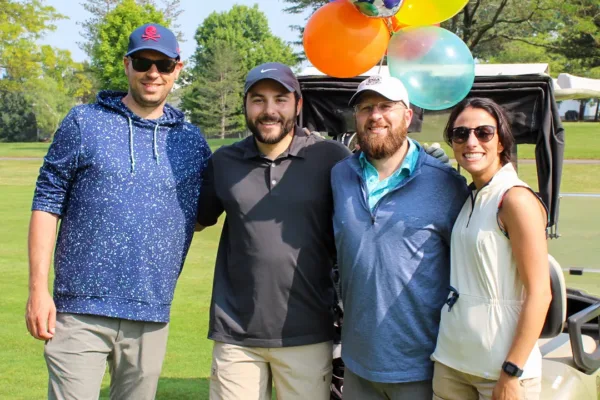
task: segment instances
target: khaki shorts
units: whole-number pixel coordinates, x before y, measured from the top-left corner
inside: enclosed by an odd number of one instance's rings
[[[276,387],[277,399],[294,400],[329,400],[332,368],[332,342],[327,342],[309,345],[278,348],[265,348],[247,347],[215,342],[213,349],[213,358],[211,371],[210,400],[271,400],[272,383]]]
[[[437,400],[491,400],[493,390],[496,384],[497,380],[491,380],[460,372],[441,363],[435,361],[434,368],[433,388],[434,394],[432,399]],[[539,400],[541,389],[541,378],[532,378],[528,379],[518,380],[521,387],[521,400]]]
[[[168,330],[168,323],[161,323],[134,321],[90,315],[79,314],[57,313],[55,336],[46,343],[44,351],[49,374],[48,398],[52,400],[57,399],[75,399],[79,400],[98,399],[102,381],[108,363],[111,377],[110,396],[111,400],[124,399],[148,400],[154,399],[166,349]]]

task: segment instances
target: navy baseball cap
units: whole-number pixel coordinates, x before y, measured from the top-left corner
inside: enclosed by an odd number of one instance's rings
[[[180,58],[180,49],[176,38],[172,31],[158,24],[150,23],[139,27],[134,30],[129,37],[129,42],[126,56],[129,56],[134,53],[143,50],[153,50],[162,53],[168,57],[176,59]]]
[[[295,75],[289,66],[279,63],[272,62],[259,65],[249,72],[246,78],[244,90],[244,96],[252,86],[261,80],[268,79],[274,80],[284,86],[288,91],[297,93],[299,97],[302,97],[299,83]]]

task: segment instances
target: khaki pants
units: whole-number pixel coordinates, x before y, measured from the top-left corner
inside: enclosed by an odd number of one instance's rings
[[[493,390],[496,384],[497,380],[491,380],[460,372],[441,363],[435,361],[434,368],[433,389],[434,393],[433,400],[491,400]],[[518,380],[521,387],[521,400],[538,400],[541,392],[541,378],[532,378],[530,379]]]
[[[289,400],[329,400],[332,366],[332,342],[326,342],[318,344],[278,348],[265,348],[247,347],[214,342],[210,387],[210,400],[271,400],[272,381],[274,383],[278,399]]]
[[[396,383],[382,383],[370,381],[362,378],[355,374],[347,368],[344,371],[343,400],[431,400],[432,396],[432,391],[431,380],[414,382]]]
[[[121,319],[79,314],[57,313],[55,336],[46,343],[44,351],[49,374],[48,398],[52,400],[74,399],[79,400],[98,399],[107,360],[111,377],[110,394],[111,400],[124,399],[134,399],[139,400],[154,399],[165,353],[168,333],[168,324],[125,320]]]

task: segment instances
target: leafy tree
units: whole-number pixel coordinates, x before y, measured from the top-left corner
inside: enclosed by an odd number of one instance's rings
[[[568,1],[552,0],[552,12],[548,13],[549,17],[547,21],[529,25],[530,32],[526,35],[520,32],[505,33],[502,38],[504,42],[497,43],[495,50],[496,56],[491,57],[492,60],[517,58],[512,62],[527,62],[530,54],[534,52],[540,54],[538,61],[549,62],[554,73],[565,72],[595,78],[600,78],[600,3],[596,0],[572,0]],[[510,45],[506,45],[506,40],[510,41]]]
[[[36,141],[37,133],[36,118],[31,105],[22,94],[5,91],[0,90],[0,103],[2,106],[0,109],[0,142],[21,142]]]
[[[556,78],[558,74],[564,72],[568,61],[565,57],[554,53],[543,47],[531,45],[526,43],[516,41],[505,47],[490,57],[487,61],[490,63],[545,63],[549,64],[550,75]]]
[[[209,15],[198,28],[195,35],[197,46],[193,59],[196,65],[194,71],[197,76],[208,64],[211,54],[211,49],[215,42],[224,41],[234,48],[239,55],[242,66],[242,70],[244,74],[255,66],[265,62],[279,62],[294,66],[299,61],[292,48],[279,38],[273,35],[269,29],[267,17],[259,9],[257,4],[252,7],[234,5],[229,11],[220,13],[214,12]]]
[[[558,31],[557,40],[550,49],[570,60],[568,64],[569,72],[576,73],[593,78],[600,78],[600,2],[597,0],[571,0],[561,4],[561,16],[563,23]]]
[[[241,130],[244,124],[242,105],[243,82],[246,74],[254,67],[265,62],[279,62],[292,66],[298,65],[299,60],[289,45],[271,33],[266,16],[259,10],[257,5],[251,7],[235,5],[229,11],[220,13],[214,12],[208,16],[198,28],[195,35],[197,46],[193,59],[195,65],[190,74],[183,77],[193,85],[185,91],[182,106],[193,122],[201,126],[207,134],[217,134],[222,137],[226,134]]]
[[[120,4],[123,0],[85,0],[80,4],[93,16],[82,22],[78,22],[82,28],[81,34],[85,40],[79,44],[79,47],[87,53],[91,57],[93,53],[93,49],[98,41],[98,28],[104,20],[106,16]],[[181,0],[160,0],[158,5],[156,0],[137,0],[136,3],[141,6],[151,6],[162,12],[164,19],[172,22],[171,27],[175,32],[179,41],[183,41],[183,34],[177,29],[181,26],[173,23],[184,12],[181,8]]]
[[[52,136],[57,129],[62,119],[77,102],[69,93],[68,91],[62,88],[58,82],[51,77],[40,77],[42,78],[29,80],[23,85],[24,91],[24,96],[28,101],[35,113],[39,132],[39,137],[44,138],[48,138]]]
[[[204,127],[204,133],[210,136],[217,136],[224,139],[227,133],[243,131],[244,122],[241,111],[243,86],[242,81],[244,76],[240,61],[240,57],[232,46],[223,41],[215,42],[207,58],[207,68],[199,78],[191,85],[187,87],[183,100],[183,108],[187,110],[192,123]]]
[[[128,82],[123,69],[123,57],[127,53],[128,39],[132,31],[139,26],[151,22],[169,26],[169,21],[165,20],[162,13],[149,4],[139,5],[133,0],[122,0],[112,11],[108,12],[104,18],[97,26],[97,36],[98,40],[93,46],[91,53],[91,64],[92,70],[100,85],[104,88],[118,90],[127,90]]]
[[[94,82],[89,70],[89,64],[74,62],[69,51],[61,49],[57,49],[47,45],[41,46],[41,65],[44,78],[46,79],[50,78],[56,82],[57,90],[61,93],[65,93],[66,95],[75,99],[77,103],[86,103],[93,99],[96,92]]]
[[[11,111],[26,124],[18,128],[24,131],[20,134],[4,134],[3,140],[24,140],[32,138],[26,127],[32,125],[28,113],[35,112],[33,123],[36,127],[34,131],[33,140],[37,137],[51,136],[62,118],[74,104],[88,100],[92,96],[93,84],[83,65],[72,60],[70,52],[53,48],[49,46],[37,46],[36,41],[55,28],[53,22],[64,17],[56,12],[54,8],[45,6],[40,0],[0,0],[0,91],[3,91],[3,100],[12,104]],[[11,132],[17,125],[13,122],[8,122],[5,108],[3,118],[5,132]]]
[[[53,22],[63,18],[53,7],[45,6],[38,0],[19,1],[13,0],[0,0],[0,89],[18,90],[18,83],[31,76],[39,75],[39,65],[38,48],[35,42],[46,33],[55,29]]]
[[[536,37],[538,41],[546,40],[548,35],[557,25],[556,13],[553,8],[555,0],[470,0],[460,13],[449,20],[442,23],[443,27],[457,34],[469,46],[474,56],[484,60],[498,53],[498,51],[509,46],[523,37]]]

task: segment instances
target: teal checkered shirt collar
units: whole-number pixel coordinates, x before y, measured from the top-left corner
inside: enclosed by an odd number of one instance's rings
[[[373,210],[375,206],[382,197],[400,184],[403,180],[411,175],[415,168],[417,163],[419,154],[418,147],[412,139],[407,138],[409,147],[406,155],[402,163],[394,173],[385,179],[379,181],[379,174],[377,170],[368,160],[363,152],[360,153],[359,160],[362,170],[363,176],[368,194],[369,207]]]

